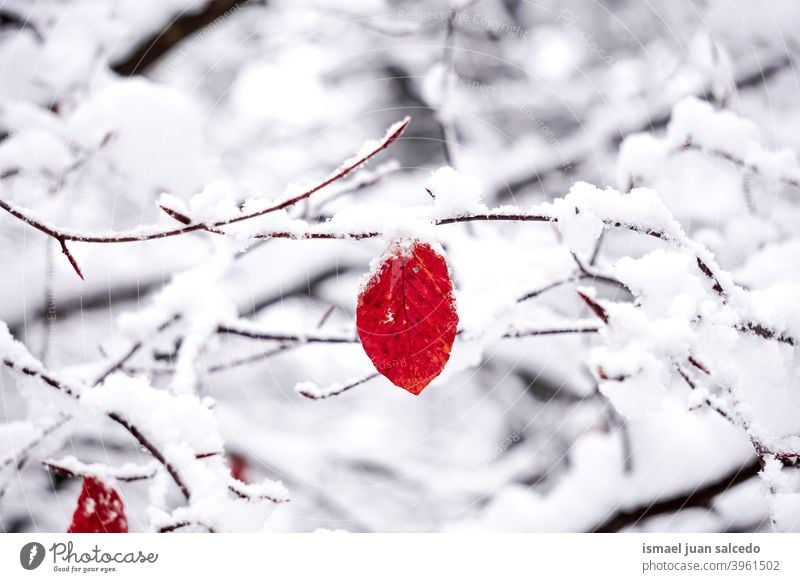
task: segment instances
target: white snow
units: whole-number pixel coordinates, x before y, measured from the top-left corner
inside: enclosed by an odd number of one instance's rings
[[[624,473],[618,433],[591,433],[584,436],[571,448],[570,455],[572,468],[562,477],[552,492],[540,494],[516,484],[507,484],[477,520],[465,520],[451,530],[564,532],[571,531],[589,531],[618,511],[647,505],[667,491],[692,491],[700,484],[726,474],[730,466],[747,463],[752,454],[749,443],[723,420],[703,415],[689,414],[674,407],[657,414],[650,414],[629,426],[633,443],[638,443],[632,453],[632,472]]]
[[[10,362],[16,367],[23,367],[38,371],[42,369],[40,364],[30,353],[26,347],[12,336],[5,322],[0,321],[0,360]]]
[[[484,191],[477,179],[463,175],[451,167],[446,166],[433,171],[425,186],[434,194],[434,205],[436,212],[436,216],[446,217],[478,213],[486,211],[486,207],[482,201]]]

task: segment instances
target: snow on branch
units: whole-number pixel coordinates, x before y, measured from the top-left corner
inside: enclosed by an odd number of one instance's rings
[[[410,118],[406,118],[390,127],[383,139],[365,143],[360,152],[353,158],[346,161],[326,179],[299,194],[290,197],[278,203],[254,203],[261,208],[228,218],[217,220],[210,223],[202,222],[194,222],[180,209],[170,208],[162,203],[162,207],[169,215],[183,223],[182,227],[170,229],[163,229],[144,227],[125,233],[113,232],[105,234],[87,234],[60,228],[35,217],[32,213],[0,198],[0,207],[11,215],[59,242],[61,249],[78,275],[83,279],[83,275],[74,257],[70,252],[66,243],[70,241],[88,243],[109,244],[157,240],[199,231],[206,231],[218,233],[220,228],[256,218],[288,208],[309,197],[331,184],[345,177],[363,165],[398,139],[410,123]],[[176,201],[170,197],[169,201]]]
[[[158,463],[154,462],[147,465],[139,465],[132,463],[127,463],[119,467],[110,467],[101,463],[86,464],[80,461],[73,456],[68,456],[61,459],[43,459],[41,462],[46,468],[66,477],[96,477],[105,481],[110,480],[129,482],[151,479],[155,476],[158,468]]]
[[[212,412],[199,398],[189,394],[173,395],[166,391],[154,389],[142,378],[130,378],[121,374],[110,374],[101,385],[91,387],[63,379],[46,370],[23,346],[11,338],[6,329],[4,337],[0,337],[0,354],[8,368],[39,379],[79,403],[85,411],[106,416],[122,427],[143,447],[148,451],[172,479],[189,504],[183,511],[179,507],[175,512],[201,515],[202,519],[194,520],[213,524],[214,528],[231,529],[229,518],[236,517],[237,527],[243,522],[259,530],[270,509],[242,508],[258,500],[277,502],[287,501],[286,492],[282,485],[269,481],[246,487],[232,479],[225,461],[219,453],[224,447]],[[71,458],[58,461],[52,460],[44,461],[48,468],[72,475],[112,477],[123,481],[154,477],[149,468],[127,466],[115,469],[96,464],[88,465]]]
[[[326,387],[322,388],[309,381],[302,382],[296,385],[295,390],[297,393],[311,400],[320,400],[325,399],[339,395],[351,389],[364,384],[380,376],[379,374],[373,372],[357,379],[342,383],[334,383]]]
[[[353,334],[334,334],[311,330],[299,333],[295,332],[285,332],[269,329],[265,329],[257,324],[242,320],[220,324],[217,329],[218,333],[234,335],[251,339],[281,342],[289,342],[298,344],[317,343],[350,344],[359,342],[358,338]]]

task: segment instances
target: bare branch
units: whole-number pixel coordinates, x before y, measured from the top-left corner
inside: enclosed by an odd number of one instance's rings
[[[380,374],[376,372],[350,382],[343,385],[339,384],[334,384],[326,388],[322,389],[307,383],[300,384],[297,388],[297,392],[304,397],[314,400],[320,400],[325,399],[339,395],[351,389],[366,383],[380,376]]]
[[[117,481],[126,482],[132,482],[154,478],[157,472],[156,466],[123,467],[113,468],[102,465],[89,465],[84,463],[59,461],[52,459],[45,459],[40,462],[49,470],[56,472],[66,477],[85,477],[98,476],[109,477]]]
[[[165,469],[170,475],[186,499],[190,499],[190,491],[175,467],[167,461],[162,452],[134,425],[130,423],[119,413],[109,413],[107,416],[116,422],[128,431]]]
[[[201,9],[184,11],[172,18],[163,29],[159,30],[151,36],[143,40],[129,53],[111,65],[113,71],[120,75],[129,76],[144,74],[166,55],[185,40],[225,18],[239,8],[247,4],[250,0],[209,0]]]
[[[692,142],[690,139],[671,153],[676,154],[686,152],[697,152],[712,157],[726,161],[740,168],[747,173],[759,175],[763,173],[759,166],[748,162],[740,157],[730,152],[717,148],[709,148]],[[777,176],[777,180],[785,186],[796,188],[800,188],[800,174],[796,171],[793,173],[789,172],[785,172]]]
[[[578,334],[590,334],[600,332],[600,326],[580,325],[575,327],[555,328],[532,329],[526,330],[512,330],[505,333],[501,338],[508,338],[513,339],[529,337]]]
[[[331,304],[319,321],[317,325],[317,329],[322,328],[334,311],[336,306]]]
[[[617,532],[623,529],[634,526],[646,519],[660,515],[676,513],[685,509],[698,508],[710,508],[716,496],[756,476],[761,468],[760,463],[756,460],[734,469],[729,473],[714,481],[686,492],[682,492],[674,496],[654,499],[651,503],[629,509],[618,510],[592,529],[591,532],[606,533]]]
[[[598,303],[594,299],[590,297],[586,294],[578,290],[578,294],[583,301],[588,305],[595,315],[600,318],[603,322],[607,324],[609,320],[607,311]]]
[[[207,530],[208,533],[216,533],[216,531],[211,527],[202,523],[198,522],[181,521],[173,524],[163,526],[159,528],[158,533],[170,533],[179,529],[186,527],[190,527],[194,526],[201,527]]]
[[[67,246],[66,241],[61,240],[59,241],[61,248],[62,252],[67,258],[70,264],[81,279],[84,280],[84,276],[83,275],[76,260],[69,250]]]
[[[299,344],[288,343],[278,347],[221,363],[208,366],[205,370],[205,374],[212,374],[235,368],[241,366],[259,362],[298,346]],[[158,367],[144,367],[123,365],[122,370],[130,374],[145,374],[155,376],[167,376],[175,373],[175,368],[170,366]]]
[[[105,234],[85,234],[55,227],[36,218],[23,209],[19,208],[0,198],[0,208],[37,230],[57,240],[73,266],[80,276],[80,272],[66,247],[66,241],[102,244],[112,244],[156,240],[199,231],[209,231],[218,233],[217,229],[287,208],[302,200],[306,199],[327,186],[343,178],[388,147],[398,139],[409,125],[411,119],[407,117],[396,125],[377,145],[353,161],[347,163],[328,178],[302,193],[263,209],[236,217],[217,221],[209,224],[203,223],[186,224],[177,228],[158,230],[141,229],[128,232]],[[189,218],[177,212],[181,219]]]
[[[511,197],[521,190],[537,184],[543,184],[549,178],[560,173],[567,173],[582,165],[597,151],[597,147],[584,147],[583,142],[577,141],[573,152],[556,160],[549,166],[537,169],[530,174],[517,179],[510,183],[505,183],[497,189],[496,196],[500,200]],[[642,116],[628,127],[621,129],[615,125],[610,125],[598,141],[597,146],[616,146],[626,137],[632,134],[664,128],[671,120],[671,103],[654,102],[649,109],[643,112]],[[784,51],[767,57],[757,55],[753,62],[739,72],[735,81],[737,89],[749,88],[766,82],[781,72],[791,68],[793,64],[793,58]],[[704,99],[709,99],[708,81],[704,80],[693,92],[697,96]]]
[[[517,299],[518,304],[539,296],[551,290],[576,281],[577,276],[574,274],[569,277],[561,279],[526,293]]]
[[[119,413],[108,413],[108,417],[122,426],[127,431],[160,462],[171,476],[185,497],[189,500],[190,492],[175,468],[170,464],[154,444],[134,425],[129,422]],[[4,359],[3,363],[8,367],[29,376],[36,377],[52,387],[77,400],[80,394],[79,389],[43,370],[38,370],[24,365],[20,365],[9,359]]]
[[[1,469],[13,463],[19,463],[24,461],[33,449],[37,446],[46,438],[72,419],[72,415],[64,415],[61,416],[53,422],[41,429],[39,434],[25,445],[16,451],[8,454],[0,461],[0,469]]]
[[[386,177],[397,172],[401,167],[397,160],[390,160],[371,171],[366,169],[361,170],[351,179],[346,183],[342,184],[317,204],[313,210],[315,214],[319,214],[328,205],[332,202],[346,195],[360,191],[378,183]]]
[[[218,333],[224,334],[235,335],[252,339],[283,342],[302,343],[359,343],[358,337],[351,335],[330,335],[317,332],[297,333],[285,333],[261,329],[257,326],[248,322],[234,322],[221,325],[218,328]]]
[[[117,360],[108,368],[95,380],[94,385],[99,385],[111,374],[122,369],[128,361],[136,355],[144,345],[144,340],[139,340],[132,345],[126,353]],[[156,330],[156,335],[165,330],[181,318],[178,313],[158,326]]]

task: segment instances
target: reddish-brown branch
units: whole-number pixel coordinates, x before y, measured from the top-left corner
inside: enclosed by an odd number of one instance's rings
[[[366,383],[380,376],[380,373],[372,373],[328,392],[324,391],[316,392],[308,390],[298,390],[299,394],[311,400],[321,400],[337,396],[351,389]]]
[[[699,268],[704,275],[711,280],[712,284],[712,289],[719,295],[724,298],[726,294],[723,289],[719,281],[710,268],[700,257],[696,257],[696,261]]]
[[[597,326],[586,326],[584,327],[550,328],[538,329],[534,330],[510,331],[504,334],[501,338],[508,339],[514,339],[530,337],[557,335],[584,334],[598,333],[601,328]]]
[[[124,428],[161,464],[170,475],[186,499],[190,499],[190,491],[175,467],[167,460],[161,452],[137,427],[126,420],[121,414],[112,412],[106,415]]]
[[[706,147],[696,144],[691,141],[687,141],[673,153],[678,153],[691,151],[701,153],[705,155],[726,161],[736,166],[740,167],[743,171],[754,174],[762,174],[761,170],[757,165],[749,163],[732,153],[716,148],[712,148]],[[795,188],[800,188],[800,179],[785,174],[777,176],[777,180],[783,185]]]
[[[596,373],[599,379],[606,381],[623,382],[627,380],[629,376],[621,374],[615,375],[609,375],[607,371],[601,366],[596,367]]]
[[[611,276],[602,274],[586,266],[576,253],[571,252],[571,255],[578,268],[577,279],[590,279],[593,281],[598,281],[610,285],[618,287],[626,291],[627,293],[632,294],[630,288],[618,279]],[[602,237],[602,232],[600,236]]]
[[[727,410],[715,403],[708,396],[703,400],[707,406],[733,425],[745,431],[761,462],[767,456],[772,456],[780,460],[784,463],[789,464],[796,462],[800,455],[794,452],[780,451],[775,451],[753,432],[749,422],[735,409]],[[679,365],[675,365],[678,374],[684,381],[688,385],[691,390],[696,390],[698,386],[694,379]],[[706,369],[702,369],[707,376],[711,373]]]
[[[41,461],[42,465],[47,469],[66,477],[81,477],[94,476],[94,473],[86,472],[77,472],[54,460],[45,459]],[[118,481],[125,482],[132,482],[150,479],[156,475],[156,470],[146,470],[143,468],[142,472],[137,474],[117,474],[112,470],[109,471],[109,476]]]
[[[592,149],[580,149],[564,159],[559,159],[549,166],[538,170],[533,174],[519,178],[511,183],[505,183],[496,191],[497,199],[506,199],[526,188],[537,184],[542,185],[553,175],[570,173],[586,162]],[[745,67],[735,81],[736,88],[740,90],[764,83],[778,74],[792,67],[794,62],[792,56],[785,53],[770,56],[770,61],[765,63],[760,58],[750,67]],[[672,114],[671,109],[666,109],[660,104],[656,104],[659,109],[648,112],[636,123],[621,133],[616,126],[610,126],[610,131],[603,139],[608,145],[616,148],[623,139],[629,135],[642,132],[650,132],[664,127],[670,122]],[[699,98],[708,99],[710,92],[707,85],[699,85],[694,92]]]
[[[317,325],[317,329],[322,328],[334,311],[336,306],[331,304],[329,307],[320,319]]]
[[[248,327],[237,327],[235,324],[219,325],[217,332],[223,334],[235,335],[252,339],[271,341],[299,343],[359,343],[358,337],[353,336],[340,336],[319,334],[315,333],[303,334],[279,333],[281,332],[264,331]]]
[[[99,472],[91,466],[81,464],[83,470],[77,470],[73,467],[70,467],[61,462],[50,459],[44,459],[41,462],[44,467],[61,475],[67,477],[90,477],[98,475],[107,476],[122,482],[132,482],[151,479],[157,475],[156,471],[148,467],[141,467],[138,472],[132,472],[129,470],[115,469],[110,467],[103,467],[103,470]],[[203,459],[218,456],[223,453],[217,451],[202,453],[195,455],[195,459]]]
[[[238,9],[246,4],[250,0],[210,0],[196,9],[185,10],[174,16],[160,29],[147,38],[142,39],[130,52],[111,64],[112,70],[119,75],[128,76],[144,74],[166,55],[182,43],[193,36],[211,28],[217,23],[231,15]]]
[[[117,360],[108,368],[95,380],[94,385],[98,385],[104,381],[111,374],[122,369],[126,363],[138,353],[144,345],[144,340],[139,340],[132,345],[126,353]],[[181,318],[178,313],[158,326],[156,330],[156,334],[161,333]]]
[[[258,362],[308,343],[325,343],[347,345],[360,343],[358,338],[354,336],[336,336],[289,334],[284,334],[263,330],[244,328],[237,328],[233,326],[220,326],[218,332],[222,333],[264,341],[286,342],[277,347],[222,363],[208,366],[204,373],[215,373]],[[553,328],[546,328],[535,330],[512,330],[500,337],[503,339],[515,339],[527,337],[543,336],[565,334],[595,333],[600,329],[592,326],[583,327]],[[155,375],[172,375],[176,370],[172,367],[136,367],[123,364],[120,369],[129,373],[139,373]],[[464,330],[459,330],[458,335],[463,337]]]
[[[109,234],[105,235],[84,234],[70,231],[51,226],[0,198],[0,207],[11,215],[59,242],[63,251],[78,274],[83,278],[75,260],[67,248],[66,241],[101,244],[112,244],[156,240],[204,230],[220,234],[219,228],[241,222],[287,208],[311,196],[318,191],[348,175],[353,171],[387,148],[400,137],[410,122],[410,118],[406,118],[389,134],[382,139],[374,148],[341,168],[328,178],[302,193],[263,209],[236,217],[217,221],[209,224],[199,223],[184,224],[189,218],[176,211],[161,207],[174,218],[184,223],[181,227],[160,230]]]
[[[394,131],[383,139],[379,145],[368,153],[342,168],[336,173],[314,187],[296,196],[268,208],[223,221],[214,222],[215,227],[233,224],[287,208],[311,196],[318,191],[343,178],[375,156],[382,151],[386,149],[400,137],[410,123],[410,118],[406,117],[397,127]]]
[[[122,242],[130,240],[151,240],[147,237],[163,237],[208,227],[203,224],[194,224],[169,231],[142,236],[117,235],[107,238],[66,233],[38,222],[0,199],[0,206],[25,222],[59,240],[76,240],[84,242]],[[431,222],[437,226],[478,221],[557,222],[557,216],[549,213],[523,213],[490,212],[441,218]],[[348,232],[331,232],[323,230],[304,232],[273,232],[254,235],[255,239],[283,238],[300,240],[305,239],[352,239],[357,240],[382,236],[380,231]],[[247,329],[237,329],[226,326],[220,326],[219,332],[239,335],[256,339],[297,342],[354,343],[356,338],[331,338],[303,337],[290,334],[266,334]],[[259,212],[263,213],[286,207],[308,196],[333,180],[341,177],[397,138],[404,128],[404,123],[386,139],[383,144],[357,162],[348,166],[320,185],[307,192]],[[603,223],[609,227],[622,228],[677,245],[683,244],[665,231],[644,226],[607,219]],[[754,333],[766,339],[772,339],[796,346],[795,340],[755,322],[742,324],[740,330]],[[718,277],[704,259],[694,254],[699,270],[711,281],[712,287],[724,300],[727,295]],[[605,310],[592,300],[582,294],[583,299],[602,320],[606,317]],[[598,280],[606,280],[582,267],[583,274]],[[218,221],[210,226],[228,225],[232,221]],[[621,284],[616,279],[607,278],[608,283]],[[246,215],[252,217],[258,214]]]
[[[529,300],[545,293],[551,290],[573,282],[579,278],[576,274],[543,286],[532,291],[526,293],[518,298],[516,302],[520,303]]]
[[[48,426],[42,429],[39,435],[15,452],[7,455],[0,463],[0,469],[7,466],[13,462],[20,463],[25,459],[34,448],[46,438],[62,426],[72,419],[72,415],[64,415]]]
[[[0,206],[14,216],[60,241],[69,240],[90,243],[113,243],[143,241],[173,236],[201,230],[218,233],[215,229],[243,219],[250,218],[287,207],[309,196],[325,185],[343,176],[396,139],[408,122],[392,133],[382,145],[356,163],[346,167],[330,179],[300,195],[264,210],[239,217],[215,222],[209,225],[197,223],[170,230],[140,234],[88,235],[57,230],[38,221],[2,200]],[[558,216],[548,213],[523,213],[489,212],[440,218],[431,222],[436,226],[482,221],[493,222],[557,222]],[[360,240],[382,236],[381,231],[343,232],[336,232],[320,229],[303,232],[275,231],[257,234],[250,237],[255,240],[272,239],[316,240],[325,239]],[[675,244],[680,244],[664,231],[634,224],[627,224],[617,220],[605,219],[604,224],[609,227],[625,229]],[[724,292],[717,278],[708,266],[701,258],[697,257],[698,267],[712,282],[714,289],[724,296]]]
[[[596,326],[572,326],[574,327],[556,328],[549,328],[525,330],[511,330],[500,337],[503,339],[519,339],[528,337],[593,333],[598,332],[600,328]],[[311,400],[322,400],[337,396],[356,387],[366,383],[380,376],[379,372],[370,374],[341,386],[328,390],[310,390],[302,389],[298,390],[299,394]],[[463,333],[462,329],[459,333],[459,336]]]
[[[587,279],[615,286],[631,293],[630,289],[621,281],[613,277],[592,271],[585,267],[580,259],[573,253],[571,254],[578,267],[577,271],[570,276],[559,280],[529,292],[519,297],[516,302],[523,302],[536,297],[551,290],[567,284]]]
[[[124,428],[162,464],[186,498],[190,498],[190,492],[175,468],[170,464],[156,446],[134,425],[128,421],[120,413],[107,413],[108,417],[119,424]],[[47,372],[16,364],[13,360],[4,359],[2,363],[11,369],[32,377],[36,377],[52,387],[77,400],[80,396],[78,390]]]
[[[702,363],[695,357],[690,355],[688,358],[689,363],[702,372],[706,375],[710,375],[710,372],[706,366]]]
[[[751,322],[747,322],[736,327],[738,331],[754,334],[764,339],[773,340],[792,346],[798,345],[798,342],[792,337],[768,328],[761,324]]]
[[[579,297],[589,306],[593,313],[605,323],[607,324],[609,320],[607,311],[598,303],[594,299],[590,297],[586,294],[578,290]]]
[[[159,528],[158,533],[170,533],[179,529],[186,527],[197,526],[206,529],[208,533],[216,533],[215,529],[203,523],[197,522],[182,521]]]
[[[228,486],[228,490],[230,491],[239,498],[257,501],[268,501],[272,503],[279,504],[287,503],[291,500],[287,498],[280,498],[269,495],[259,495],[255,497],[245,490],[241,485],[245,485],[239,481],[234,479]]]
[[[171,208],[160,204],[159,207],[163,212],[178,222],[182,224],[187,225],[191,224],[191,219],[186,215],[177,211],[177,210]]]

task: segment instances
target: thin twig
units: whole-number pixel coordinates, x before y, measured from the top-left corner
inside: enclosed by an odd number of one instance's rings
[[[747,322],[736,326],[737,331],[754,334],[764,339],[773,340],[792,346],[797,346],[798,344],[796,339],[781,332],[778,332],[758,323],[751,322]]]
[[[94,476],[99,474],[110,477],[117,481],[126,482],[132,482],[150,479],[156,476],[156,471],[155,467],[141,467],[139,473],[131,473],[120,468],[105,468],[101,471],[97,471],[91,466],[81,464],[80,469],[71,468],[58,461],[50,459],[43,459],[41,462],[44,467],[66,477],[83,477]]]
[[[14,462],[18,463],[26,458],[33,449],[47,437],[58,429],[72,419],[72,415],[64,414],[48,426],[42,429],[38,435],[28,443],[15,452],[9,454],[0,461],[0,469],[5,467]]]
[[[340,336],[321,334],[314,332],[303,334],[274,332],[269,330],[261,330],[251,324],[245,325],[234,323],[229,323],[218,326],[218,333],[223,334],[235,335],[252,339],[283,342],[304,343],[359,343],[357,336],[345,335]]]
[[[601,533],[617,532],[625,528],[633,526],[646,519],[665,514],[674,514],[683,510],[696,507],[709,508],[717,496],[746,481],[756,476],[760,469],[759,462],[755,460],[742,466],[736,467],[729,473],[710,483],[694,488],[687,493],[681,493],[672,497],[660,498],[654,500],[641,506],[627,509],[618,509],[590,531]]]
[[[190,491],[175,467],[168,461],[161,452],[137,427],[126,420],[123,416],[118,413],[113,412],[106,415],[111,419],[118,423],[130,433],[165,469],[170,475],[186,499],[189,500],[191,496]]]
[[[717,148],[703,146],[692,142],[690,139],[672,152],[674,154],[686,152],[698,152],[708,156],[723,160],[741,168],[745,172],[751,174],[762,174],[762,171],[758,165],[750,163],[738,156],[730,152]],[[779,182],[784,185],[795,188],[800,188],[800,178],[786,174],[775,176]]]
[[[126,353],[117,360],[98,377],[94,383],[95,386],[100,384],[109,376],[113,373],[122,369],[128,361],[138,353],[144,345],[145,340],[139,340],[132,345]],[[181,318],[180,314],[176,314],[158,326],[154,335],[157,335],[164,331]]]
[[[530,175],[521,177],[498,188],[495,195],[499,199],[507,198],[532,185],[544,183],[550,176],[572,170],[584,164],[595,150],[594,148],[576,147],[575,151],[555,161],[547,167],[538,169]],[[737,90],[763,84],[781,72],[793,67],[793,58],[785,50],[771,56],[768,62],[763,61],[763,55],[757,56],[750,66],[743,67],[735,81]],[[655,108],[644,112],[644,114],[621,133],[619,127],[611,125],[597,143],[616,147],[626,136],[645,131],[652,131],[665,127],[670,121],[672,116],[671,107],[666,107],[660,102],[654,102]],[[710,90],[705,80],[692,91],[698,97],[707,99]]]
[[[189,500],[190,492],[177,471],[167,460],[154,444],[134,425],[125,419],[120,413],[107,413],[108,417],[122,426],[163,465],[185,497]],[[25,365],[20,365],[7,358],[2,362],[11,369],[41,380],[52,387],[77,400],[81,391],[44,370],[35,369]]]
[[[241,486],[243,485],[240,481],[233,479],[231,483],[228,486],[228,490],[235,494],[239,498],[257,501],[268,501],[272,503],[279,504],[288,503],[290,500],[286,498],[263,494],[256,496],[251,495],[246,489]]]
[[[335,305],[330,305],[319,321],[317,325],[317,329],[322,328],[326,322],[333,313],[335,309]]]
[[[589,279],[601,282],[618,287],[626,291],[632,295],[632,292],[628,286],[618,279],[598,272],[590,269],[581,260],[576,253],[571,252],[571,255],[578,268],[581,279]]]
[[[78,275],[83,279],[83,275],[74,257],[70,252],[66,243],[70,241],[87,243],[110,244],[155,240],[200,231],[207,231],[221,234],[220,228],[258,217],[287,208],[311,196],[320,190],[346,176],[395,142],[402,134],[410,122],[410,118],[405,118],[372,149],[352,162],[348,162],[328,178],[302,193],[260,210],[234,217],[209,223],[192,223],[176,228],[149,231],[143,230],[102,235],[84,234],[54,227],[34,217],[30,214],[0,198],[0,207],[11,215],[59,242],[63,252]]]
[[[608,324],[609,320],[608,314],[605,308],[588,295],[580,291],[577,292],[579,296],[589,307],[596,316],[601,319],[604,323]]]

